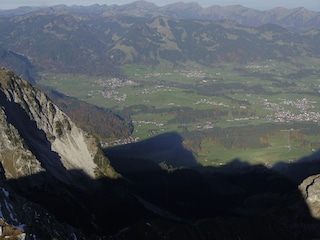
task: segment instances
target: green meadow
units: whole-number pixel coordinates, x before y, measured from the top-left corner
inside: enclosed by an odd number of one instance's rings
[[[143,140],[167,132],[178,132],[188,144],[184,145],[188,150],[193,151],[195,157],[202,165],[220,165],[237,158],[258,164],[273,164],[279,161],[294,161],[302,157],[307,156],[318,150],[317,144],[320,140],[318,119],[320,110],[319,96],[320,88],[320,69],[311,61],[303,64],[299,59],[299,63],[292,63],[271,61],[241,65],[226,64],[211,68],[195,65],[176,66],[162,65],[157,67],[133,65],[124,66],[123,70],[127,77],[122,79],[69,74],[56,74],[46,73],[42,75],[41,84],[51,87],[62,93],[101,107],[112,109],[120,115],[129,115],[134,126],[133,137]],[[264,139],[268,135],[267,144],[259,146],[241,145],[234,140],[235,144],[227,147],[212,136],[207,136],[210,129],[235,129],[247,126],[259,126],[266,123],[274,124],[275,128],[280,124],[297,123],[313,123],[295,130],[302,136],[298,139],[291,139],[285,128],[274,131],[266,131],[255,137]],[[250,131],[247,136],[240,138],[250,138],[252,133]],[[197,136],[192,139],[187,136]]]
[[[247,161],[253,164],[262,164],[271,165],[281,161],[284,162],[290,162],[294,161],[310,155],[316,150],[311,147],[301,147],[302,141],[292,141],[288,140],[287,132],[283,132],[275,136],[270,139],[270,146],[265,148],[229,149],[224,148],[221,144],[215,144],[211,141],[203,141],[201,146],[201,150],[198,154],[198,160],[201,164],[206,166],[215,165],[223,165],[228,162],[235,159],[239,159]]]

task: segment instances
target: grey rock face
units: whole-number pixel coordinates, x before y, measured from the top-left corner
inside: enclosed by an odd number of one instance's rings
[[[109,164],[109,160],[102,154],[97,141],[94,137],[86,133],[79,128],[55,105],[49,100],[45,94],[35,88],[29,83],[21,79],[3,67],[0,71],[0,103],[1,107],[0,112],[0,160],[3,166],[6,178],[10,179],[26,176],[45,171],[62,181],[68,183],[73,182],[72,178],[68,173],[69,170],[79,170],[91,178],[102,176],[114,177],[118,175]]]
[[[299,188],[305,199],[308,206],[310,210],[311,215],[315,218],[320,219],[320,175],[315,175],[307,178],[300,184]]]
[[[110,165],[108,158],[104,155],[96,139],[79,128],[43,93],[24,80],[20,78],[6,68],[0,68],[0,219],[4,224],[0,226],[0,232],[3,226],[12,229],[15,239],[85,239],[81,232],[66,224],[62,224],[44,208],[21,195],[8,182],[15,181],[20,184],[21,191],[28,195],[29,189],[45,189],[46,185],[40,181],[47,177],[65,185],[78,188],[86,188],[86,179],[91,180],[100,177],[116,178],[120,176]],[[19,179],[31,179],[27,181]]]

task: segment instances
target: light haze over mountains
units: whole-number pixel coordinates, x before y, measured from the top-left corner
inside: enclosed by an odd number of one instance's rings
[[[305,0],[307,1],[293,0],[288,1],[286,0],[272,0],[268,1],[244,0],[214,0],[216,1],[205,0],[191,1],[182,1],[186,3],[193,2],[197,2],[200,6],[205,7],[216,5],[224,6],[233,5],[239,5],[260,10],[266,10],[278,7],[289,8],[294,8],[303,7],[315,11],[320,11],[320,2],[317,0]],[[56,1],[48,0],[50,1],[37,0],[39,1],[30,0],[26,1],[22,0],[3,0],[1,2],[0,9],[13,9],[22,6],[51,6],[59,4],[72,5],[82,5],[86,6],[94,4],[105,4],[109,5],[116,4],[118,5],[127,4],[135,1],[132,0],[113,0],[109,1],[103,0],[85,0],[77,1],[73,0],[69,1],[61,0]],[[150,0],[147,2],[152,2],[159,6],[165,6],[163,5],[179,2],[178,0],[167,0],[163,1],[155,0]]]

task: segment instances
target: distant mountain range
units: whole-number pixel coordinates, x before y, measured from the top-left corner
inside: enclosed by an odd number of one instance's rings
[[[249,26],[257,26],[269,23],[276,24],[286,28],[300,31],[301,30],[319,29],[320,24],[320,13],[302,8],[287,9],[281,7],[263,11],[247,8],[240,5],[235,5],[223,7],[221,6],[215,5],[205,8],[201,7],[198,3],[194,2],[188,3],[178,2],[160,7],[153,3],[145,1],[137,1],[129,4],[119,5],[98,5],[98,4],[86,7],[82,6],[73,6],[59,5],[50,7],[51,11],[62,10],[68,11],[77,14],[83,14],[91,16],[133,16],[151,19],[159,16],[164,17],[178,19],[201,20],[224,20],[226,19],[238,22],[239,24]],[[49,9],[46,7],[20,7],[20,8],[9,10],[0,10],[0,17],[9,17],[21,15],[37,11],[45,11]]]
[[[319,58],[320,46],[319,13],[314,12],[303,9],[275,9],[263,12],[238,6],[221,7],[215,6],[203,9],[197,3],[178,3],[160,7],[148,2],[139,1],[129,4],[120,6],[94,5],[87,7],[81,7],[77,6],[69,7],[63,5],[47,8],[25,8],[0,12],[0,40],[3,50],[12,53],[21,60],[21,56],[27,57],[34,66],[43,71],[77,73],[111,76],[121,76],[122,72],[119,67],[124,64],[143,64],[156,65],[164,61],[174,64],[182,64],[189,61],[209,66],[223,62],[232,62],[245,63],[251,61],[261,61],[269,59],[277,59],[288,60],[294,57],[308,56]],[[7,55],[1,54],[2,60]]]

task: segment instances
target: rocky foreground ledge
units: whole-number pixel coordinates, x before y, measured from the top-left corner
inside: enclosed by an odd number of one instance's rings
[[[318,175],[314,175],[307,178],[300,184],[299,188],[301,192],[305,199],[306,203],[308,206],[310,210],[310,214],[315,218],[320,219],[320,174],[316,174]]]

